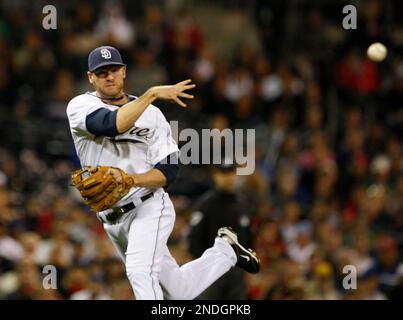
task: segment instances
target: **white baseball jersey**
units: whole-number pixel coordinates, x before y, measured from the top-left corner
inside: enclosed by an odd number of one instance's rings
[[[96,136],[89,132],[86,127],[86,117],[90,114],[98,109],[103,108],[113,111],[119,108],[118,106],[107,104],[97,97],[95,92],[88,92],[72,99],[67,106],[67,111],[71,132],[76,150],[82,166],[94,166],[101,165],[118,167],[131,174],[136,173],[143,173],[149,171],[159,162],[170,154],[179,151],[178,147],[172,136],[171,129],[163,114],[158,108],[150,104],[134,124],[132,128],[121,134],[114,137]],[[124,203],[126,199],[133,195],[140,196],[147,194],[151,191],[145,188],[133,187],[130,191],[117,205]]]

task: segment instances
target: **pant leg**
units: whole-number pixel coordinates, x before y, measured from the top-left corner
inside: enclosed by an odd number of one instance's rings
[[[127,249],[127,244],[128,232],[129,228],[125,225],[125,222],[120,222],[122,223],[112,225],[108,224],[103,224],[104,229],[106,233],[111,241],[119,256],[123,262],[124,263],[126,262],[126,258],[125,253]]]
[[[167,299],[176,300],[186,300],[194,299],[198,296],[232,267],[236,264],[236,256],[231,246],[224,239],[216,238],[213,246],[205,251],[200,258],[191,261],[179,267],[175,260],[170,253],[166,246],[165,249],[164,258],[160,275],[160,283],[164,290],[165,295]]]
[[[162,193],[147,201],[137,209],[135,213],[129,213],[133,218],[127,218],[118,225],[104,225],[105,229],[126,265],[126,271],[134,292],[137,299],[163,299],[161,284],[168,299],[194,299],[236,264],[236,256],[230,245],[224,239],[216,238],[213,247],[206,250],[201,257],[179,267],[175,260],[170,253],[166,244],[173,227],[175,219],[175,213],[173,205],[167,193]]]
[[[168,238],[172,231],[175,219],[175,213],[171,202],[168,195],[164,192],[159,192],[136,209],[135,217],[131,222],[128,234],[128,241],[126,254],[126,272],[137,300],[163,300],[163,293],[159,282],[159,278],[162,267],[164,254]]]

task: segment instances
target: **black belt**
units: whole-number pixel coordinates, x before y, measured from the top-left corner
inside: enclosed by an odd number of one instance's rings
[[[129,203],[123,206],[111,209],[114,211],[104,215],[104,217],[98,214],[96,215],[99,221],[103,223],[114,223],[119,219],[126,213],[136,208],[136,205],[132,202]],[[141,203],[152,197],[155,193],[150,193],[140,198],[141,202]],[[106,219],[107,221],[104,220]]]

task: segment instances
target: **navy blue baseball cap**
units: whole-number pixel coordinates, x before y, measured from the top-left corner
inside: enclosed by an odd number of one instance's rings
[[[119,65],[123,66],[127,65],[123,63],[121,56],[118,50],[111,46],[103,46],[97,48],[90,52],[88,59],[88,71],[92,72],[97,69],[109,65]]]

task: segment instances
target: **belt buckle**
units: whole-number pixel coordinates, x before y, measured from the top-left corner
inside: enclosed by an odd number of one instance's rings
[[[118,208],[114,208],[112,212],[106,215],[106,218],[110,224],[115,224],[125,213],[125,212],[122,206]]]
[[[133,203],[135,202],[131,202],[127,204],[116,208],[113,208],[111,212],[109,214],[105,215],[106,221],[107,219],[110,224],[115,224],[119,219],[129,211],[136,207],[137,206]],[[127,206],[130,204],[134,205],[130,208],[127,208]]]

